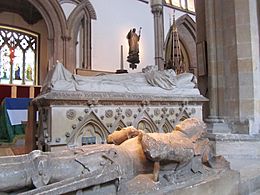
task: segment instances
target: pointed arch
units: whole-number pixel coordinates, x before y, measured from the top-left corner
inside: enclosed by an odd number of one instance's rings
[[[107,129],[101,121],[96,115],[93,111],[83,117],[81,120],[74,128],[71,133],[70,137],[67,140],[67,144],[70,145],[77,145],[79,144],[78,141],[81,136],[86,132],[83,131],[86,131],[85,127],[90,126],[95,127],[90,130],[91,132],[92,130],[91,134],[94,136],[97,135],[103,140],[101,141],[105,141],[109,133],[108,129]]]
[[[196,72],[197,66],[196,45],[196,24],[194,20],[187,14],[185,14],[177,19],[176,22],[179,38],[181,45],[181,51],[186,63],[187,69],[191,71]],[[174,28],[171,27],[168,32],[166,37],[165,44],[165,59],[166,61],[171,57],[172,37],[171,39],[172,29]]]
[[[141,129],[147,132],[151,132],[149,133],[155,132],[159,132],[159,129],[158,128],[152,119],[146,111],[142,111],[144,112],[140,113],[136,120],[134,121],[134,125],[137,129]]]
[[[123,128],[127,127],[127,125],[123,122],[124,121],[120,119],[116,121],[115,121],[113,125],[110,129],[111,134],[113,131],[117,131],[122,129]]]
[[[183,25],[185,26],[188,31],[189,31],[191,36],[192,36],[193,40],[196,41],[196,24],[194,20],[187,14],[183,15],[177,19],[176,23],[177,27]]]
[[[91,20],[96,18],[96,13],[92,5],[89,0],[28,0],[39,12],[42,16],[46,24],[48,33],[48,51],[49,67],[56,63],[56,59],[57,60],[61,61],[67,69],[68,69],[72,72],[76,67],[76,58],[75,45],[77,42],[77,38],[79,27],[83,24],[84,28],[83,31],[84,35],[83,44],[82,42],[83,48],[82,54],[83,56],[83,68],[91,69]],[[67,22],[65,15],[61,6],[61,4],[66,2],[75,4],[77,5],[70,15]]]
[[[97,19],[96,13],[94,7],[92,5],[89,0],[59,0],[59,4],[67,3],[71,3],[77,5],[82,4],[80,5],[85,6],[85,8],[91,19]]]
[[[190,116],[187,112],[185,109],[183,112],[182,111],[178,118],[179,123],[180,122],[185,120],[189,118],[190,118]]]
[[[187,14],[186,14],[182,16],[176,21],[176,23],[179,33],[180,40],[188,54],[190,62],[190,68],[196,68],[197,66],[196,46],[196,24],[194,20]]]
[[[68,27],[68,33],[71,40],[68,43],[67,50],[68,50],[66,58],[68,58],[66,60],[71,67],[67,67],[72,70],[77,67],[76,66],[76,62],[77,54],[76,50],[77,44],[80,44],[80,50],[78,51],[81,51],[80,60],[79,64],[81,69],[82,68],[91,69],[91,21],[92,19],[96,19],[96,13],[91,3],[87,0],[82,0],[84,1],[76,1],[78,3],[74,10],[73,10],[69,16],[67,23]],[[82,36],[83,38],[78,41],[78,37],[80,29],[81,27],[82,29]],[[72,1],[73,2],[75,3],[75,1]]]
[[[56,61],[57,60],[63,60],[63,56],[65,55],[65,51],[63,43],[60,37],[64,37],[66,33],[66,20],[62,10],[58,2],[57,1],[49,0],[28,0],[39,12],[42,16],[47,27],[48,35],[48,48],[47,46],[49,63],[47,66],[52,66]],[[45,67],[41,67],[41,71],[46,72],[47,69]],[[42,73],[42,75],[44,78],[46,73]],[[47,65],[43,64],[41,66],[45,66]]]
[[[173,132],[171,131],[174,129],[172,125],[171,124],[168,119],[165,119],[165,121],[162,127],[162,131],[165,133]]]

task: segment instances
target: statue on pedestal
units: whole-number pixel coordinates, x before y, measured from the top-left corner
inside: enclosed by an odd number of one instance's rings
[[[130,68],[134,69],[138,66],[135,64],[139,64],[140,63],[139,56],[139,43],[141,31],[141,29],[140,27],[139,34],[139,35],[136,34],[136,30],[137,29],[133,28],[128,33],[126,37],[128,39],[129,47],[129,51],[128,55],[127,60],[130,64]]]

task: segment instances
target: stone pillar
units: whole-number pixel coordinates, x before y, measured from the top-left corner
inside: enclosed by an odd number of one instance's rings
[[[259,50],[260,46],[259,41],[259,16],[258,10],[260,6],[258,0],[246,0],[244,1],[235,1],[236,21],[236,32],[237,38],[236,42],[237,46],[237,59],[239,79],[239,115],[240,121],[244,121],[248,123],[249,127],[249,134],[259,134],[260,130],[260,92],[259,94],[260,86],[260,67]]]
[[[210,101],[209,108],[210,115],[209,118],[212,119],[218,119],[218,92],[217,71],[217,61],[216,40],[215,11],[214,0],[207,0],[205,1],[206,7],[205,12],[206,24],[207,49],[208,55],[208,75],[209,97]]]
[[[207,54],[208,76],[208,86],[209,108],[209,115],[205,121],[208,125],[208,130],[213,132],[217,132],[226,133],[231,131],[226,123],[225,125],[223,118],[220,117],[219,110],[220,103],[219,98],[219,77],[218,79],[219,73],[218,69],[219,63],[219,54],[217,50],[220,43],[218,43],[217,26],[216,22],[217,20],[215,2],[214,0],[205,0],[205,17],[206,29],[205,34],[206,32]]]
[[[237,120],[238,116],[238,83],[236,59],[235,55],[236,51],[235,29],[234,28],[235,24],[234,15],[235,15],[233,1],[223,1],[225,2],[210,0],[204,1],[205,5],[205,38],[207,45],[207,56],[208,78],[208,96],[210,101],[209,104],[209,115],[205,121],[209,123],[210,128],[214,132],[223,133],[227,133],[231,131],[228,124],[229,122]]]
[[[164,47],[164,30],[163,11],[163,4],[162,0],[151,0],[150,2],[153,15],[154,15],[154,31],[155,49],[155,65],[158,66],[159,71],[164,69],[163,45]]]
[[[92,35],[91,34],[91,20],[86,18],[85,16],[85,22],[84,39],[85,43],[84,44],[84,48],[85,52],[83,53],[84,57],[84,68],[87,69],[91,70],[92,68],[92,63],[91,65],[92,57],[92,49],[91,44],[92,46],[91,39]]]
[[[71,60],[75,54],[74,47],[72,45],[72,37],[66,34],[67,35],[62,35],[61,37],[63,44],[63,55],[62,62],[67,69],[71,72],[73,72],[73,71],[75,67],[75,61],[71,62]]]
[[[241,133],[258,134],[260,130],[260,97],[259,93],[260,81],[259,76],[260,72],[259,57],[260,46],[259,37],[259,17],[258,13],[259,5],[257,0],[235,1],[237,0],[224,1],[204,0],[205,6],[205,26],[200,26],[205,28],[206,37],[200,36],[200,39],[205,38],[207,45],[208,87],[210,103],[209,107],[210,113],[207,120],[213,127],[217,127],[215,132],[222,133],[232,132],[233,133]],[[202,17],[204,13],[197,13]],[[203,0],[198,0],[201,4]],[[199,23],[197,28],[200,28]]]

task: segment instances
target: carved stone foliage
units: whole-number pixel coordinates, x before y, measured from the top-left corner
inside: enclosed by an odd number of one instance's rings
[[[70,120],[71,120],[75,119],[76,115],[76,111],[73,109],[69,109],[66,113],[66,117]]]
[[[160,114],[160,109],[158,108],[157,107],[154,111],[154,115],[157,116]]]
[[[98,107],[92,107],[88,109],[83,109],[84,116],[79,116],[76,124],[71,124],[71,132],[66,132],[67,144],[72,145],[82,145],[82,137],[95,137],[97,143],[104,143],[108,134],[121,129],[128,126],[133,126],[137,128],[146,132],[163,132],[167,133],[172,131],[174,127],[178,122],[190,117],[191,110],[188,109],[182,105],[178,107],[173,108],[165,107],[126,107],[119,107],[115,106],[110,109],[106,109],[102,113],[102,109]],[[69,117],[74,113],[72,108],[66,113],[70,113]]]
[[[131,117],[133,113],[131,109],[126,109],[125,113],[126,117]]]
[[[105,111],[105,116],[108,118],[112,118],[113,116],[113,110],[110,109]]]

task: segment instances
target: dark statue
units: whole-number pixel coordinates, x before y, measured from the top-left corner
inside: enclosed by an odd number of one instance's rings
[[[139,43],[141,31],[141,29],[140,27],[139,34],[140,35],[137,35],[135,27],[128,32],[128,33],[126,37],[128,40],[129,47],[129,51],[128,55],[127,60],[130,64],[130,68],[134,69],[138,66],[135,64],[139,64],[140,63],[139,56]]]

